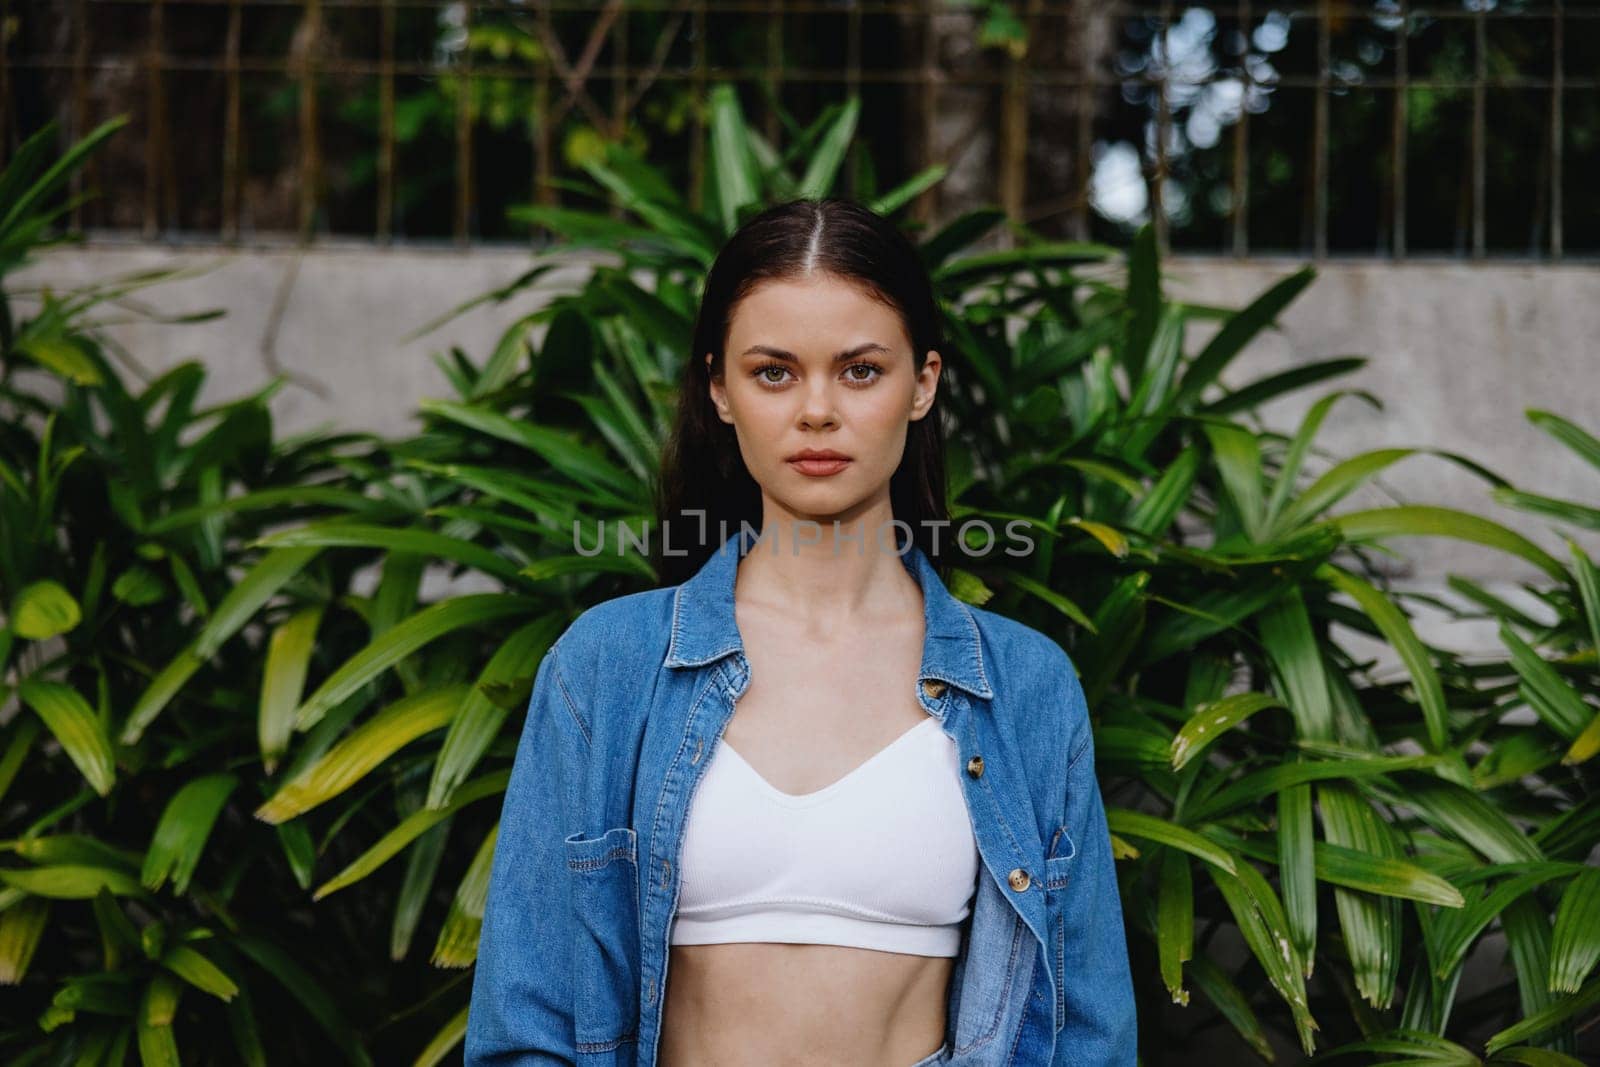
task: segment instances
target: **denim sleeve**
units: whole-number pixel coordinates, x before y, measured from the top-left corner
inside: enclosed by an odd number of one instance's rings
[[[579,790],[588,755],[588,735],[563,686],[558,663],[559,639],[540,662],[504,800],[478,946],[465,1040],[465,1067],[520,1067],[575,1063],[571,957],[573,922],[563,844],[566,826],[578,809]]]
[[[1066,687],[1080,734],[1069,759],[1064,823],[1075,847],[1071,876],[1065,889],[1062,974],[1066,1015],[1055,1045],[1052,1067],[1133,1067],[1137,1062],[1137,1017],[1120,895],[1104,804],[1095,769],[1095,749],[1082,689],[1072,668]]]

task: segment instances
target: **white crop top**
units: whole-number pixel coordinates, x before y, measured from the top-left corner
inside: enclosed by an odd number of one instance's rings
[[[749,942],[825,943],[928,956],[956,956],[959,951],[961,922],[967,917],[975,893],[980,859],[962,792],[956,744],[931,714],[843,777],[820,790],[796,796],[776,789],[720,738],[691,803],[683,844],[681,894],[669,937],[669,944]]]

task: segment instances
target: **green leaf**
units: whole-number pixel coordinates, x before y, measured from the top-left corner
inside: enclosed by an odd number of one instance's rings
[[[1577,993],[1584,980],[1600,961],[1600,867],[1587,867],[1569,883],[1560,900],[1554,924],[1548,982],[1549,991],[1560,993]]]
[[[435,967],[460,968],[469,966],[476,960],[479,935],[488,891],[491,866],[499,827],[497,822],[482,842],[458,888],[435,945],[431,961]]]
[[[228,798],[238,784],[237,776],[230,773],[215,773],[187,782],[170,800],[157,824],[141,872],[141,883],[151,891],[159,890],[171,877],[173,892],[181,896],[185,893],[214,826]]]
[[[1274,1058],[1274,1051],[1263,1026],[1250,1005],[1249,999],[1224,971],[1202,955],[1195,959],[1188,968],[1189,976],[1199,991],[1208,999],[1244,1042],[1264,1061],[1270,1063]]]
[[[337,1011],[335,1001],[321,985],[284,950],[260,937],[241,933],[232,939],[232,943],[276,979],[306,1010],[350,1063],[365,1067],[372,1067],[370,1058],[357,1041],[355,1027]]]
[[[190,644],[153,679],[130,712],[121,734],[122,744],[135,745],[148,727],[193,674],[276,593],[321,551],[315,547],[291,547],[270,551],[229,592]]]
[[[1448,714],[1442,685],[1428,652],[1404,615],[1393,602],[1375,587],[1353,574],[1330,564],[1322,564],[1316,571],[1317,576],[1352,598],[1389,641],[1410,673],[1427,730],[1429,748],[1435,752],[1447,749],[1451,742]]]
[[[1197,822],[1216,819],[1234,810],[1251,806],[1289,786],[1306,782],[1333,779],[1360,778],[1435,766],[1447,757],[1435,753],[1416,756],[1372,756],[1280,763],[1243,776],[1210,795],[1195,801],[1186,808],[1186,819]]]
[[[861,108],[859,96],[850,96],[840,108],[837,115],[828,125],[820,141],[812,152],[804,175],[801,180],[797,195],[804,198],[820,198],[829,195],[837,180],[837,176],[855,136]]]
[[[558,611],[545,614],[515,631],[497,648],[462,703],[460,712],[453,720],[436,758],[425,807],[437,808],[447,803],[452,793],[474,769],[498,733],[509,709],[489,694],[505,688],[514,688],[519,702],[529,689],[541,658],[567,623],[567,612]]]
[[[287,750],[294,726],[294,713],[303,695],[303,686],[315,645],[315,635],[325,609],[323,605],[313,605],[298,610],[275,629],[269,642],[263,673],[258,713],[258,738],[266,772],[272,773]]]
[[[720,222],[725,233],[732,234],[739,222],[739,209],[757,202],[761,180],[749,144],[749,134],[735,88],[728,84],[717,84],[711,91],[708,103],[710,115],[710,169],[716,192],[716,203],[721,213]]]
[[[142,1067],[181,1067],[181,1058],[172,1025],[182,987],[171,977],[158,973],[148,984],[142,1005],[136,1016],[137,1041]]]
[[[1239,517],[1241,527],[1251,542],[1257,543],[1262,539],[1265,509],[1259,443],[1254,433],[1238,426],[1207,421],[1201,425],[1212,446],[1213,456],[1225,487]]]
[[[1116,807],[1107,807],[1107,817],[1110,832],[1142,838],[1179,849],[1206,861],[1227,872],[1232,872],[1235,867],[1234,859],[1228,851],[1199,833],[1154,815]]]
[[[19,985],[25,976],[48,921],[51,905],[47,897],[27,896],[0,912],[0,985]]]
[[[350,732],[317,761],[279,789],[254,812],[256,818],[275,824],[292,819],[343,793],[416,738],[446,725],[458,712],[469,689],[464,685],[452,685],[408,695],[381,711],[368,722]]]
[[[1153,487],[1130,511],[1126,521],[1129,528],[1150,536],[1158,536],[1169,529],[1189,499],[1198,473],[1201,458],[1198,448],[1189,445],[1163,471]]]
[[[120,870],[97,866],[77,865],[58,865],[41,867],[0,869],[0,880],[31,895],[56,899],[93,899],[103,886],[118,896],[144,896],[144,890],[133,876]]]
[[[77,833],[62,833],[51,835],[22,837],[8,843],[12,851],[20,858],[42,865],[56,865],[61,864],[99,866],[120,870],[131,874],[137,872],[141,859],[139,852],[118,848],[92,835]]]
[[[1574,561],[1574,574],[1588,625],[1591,648],[1600,651],[1600,571],[1577,543],[1568,538],[1566,542]]]
[[[474,801],[502,793],[509,779],[509,771],[500,771],[476,779],[460,787],[446,806],[438,809],[422,809],[410,815],[337,875],[316,890],[312,899],[317,900],[361,880],[379,868],[413,840],[454,812]]]
[[[375,639],[333,672],[296,712],[296,728],[304,730],[318,722],[327,712],[384,671],[426,644],[454,631],[530,610],[533,601],[511,594],[484,593],[460,596],[428,607],[404,620]]]
[[[1600,975],[1584,985],[1577,993],[1560,999],[1545,1009],[1529,1015],[1515,1024],[1493,1035],[1484,1046],[1489,1054],[1497,1054],[1509,1046],[1543,1035],[1561,1025],[1569,1019],[1589,1012],[1600,1004]]]
[[[1525,684],[1522,691],[1529,704],[1552,729],[1569,741],[1577,739],[1589,724],[1595,713],[1583,700],[1577,691],[1531,646],[1502,621],[1499,627],[1499,636],[1510,652],[1512,665]]]
[[[1434,931],[1433,964],[1435,977],[1445,978],[1463,963],[1473,942],[1495,919],[1500,919],[1504,927],[1505,912],[1514,904],[1547,882],[1572,874],[1572,864],[1550,862],[1515,866],[1513,874],[1482,893],[1477,885],[1472,887],[1473,896],[1462,909],[1437,918]]]
[[[46,335],[21,336],[17,340],[14,351],[27,356],[48,370],[78,386],[95,387],[105,384],[99,367],[86,351],[82,340],[77,336],[56,334]]]
[[[1314,279],[1316,270],[1308,265],[1276,283],[1248,306],[1229,317],[1187,369],[1173,402],[1175,407],[1181,408],[1199,401],[1203,390],[1215,380],[1226,367],[1253,338],[1276,320],[1278,316]]]
[[[81,611],[77,600],[61,584],[46,578],[26,586],[15,596],[10,609],[11,628],[18,636],[32,640],[45,640],[73,630],[81,620]]]
[[[1359,542],[1384,540],[1398,536],[1445,536],[1498,549],[1526,560],[1561,582],[1566,581],[1566,572],[1559,562],[1532,542],[1501,525],[1473,514],[1443,507],[1424,505],[1403,505],[1341,514],[1331,520],[1347,540]]]
[[[167,595],[167,587],[158,575],[142,565],[134,565],[119,575],[112,585],[112,594],[119,601],[138,607],[158,602]]]
[[[1305,991],[1303,963],[1291,941],[1287,917],[1281,902],[1259,871],[1249,863],[1239,863],[1234,873],[1215,865],[1208,866],[1207,871],[1222,894],[1244,940],[1262,967],[1270,983],[1291,1010],[1304,1050],[1308,1056],[1313,1050],[1312,1032],[1317,1027],[1310,1013]]]
[[[98,715],[75,689],[58,682],[29,678],[18,687],[18,694],[24,703],[32,707],[97,794],[103,797],[110,794],[115,778],[115,762],[111,742]]]
[[[469,1006],[464,1006],[450,1018],[430,1040],[413,1063],[411,1067],[435,1067],[445,1059],[455,1047],[463,1042],[466,1034],[469,1010]]]
[[[1295,722],[1297,739],[1305,741],[1326,740],[1335,737],[1334,712],[1322,649],[1313,629],[1302,590],[1297,586],[1289,586],[1277,600],[1261,609],[1255,621],[1260,640],[1265,649],[1277,685]]]
[[[1450,882],[1403,859],[1373,855],[1364,851],[1318,840],[1314,847],[1317,880],[1383,896],[1415,900],[1452,908],[1465,907],[1465,898]]]
[[[557,469],[580,484],[606,489],[624,506],[644,505],[644,501],[635,499],[640,491],[640,483],[605,459],[601,454],[553,430],[507,416],[483,407],[425,398],[418,405],[424,414],[435,415],[535,452]]]
[[[1192,709],[1190,717],[1173,738],[1169,752],[1173,770],[1180,770],[1228,731],[1257,712],[1269,707],[1285,708],[1285,703],[1271,695],[1246,692],[1198,704]]]
[[[515,582],[518,571],[516,564],[492,550],[459,538],[424,530],[404,529],[335,521],[326,521],[278,532],[259,539],[255,544],[273,548],[297,546],[378,548],[457,562],[509,582]]]
[[[1189,859],[1181,850],[1166,849],[1159,882],[1157,912],[1157,935],[1159,964],[1163,980],[1174,1003],[1186,1006],[1189,1002],[1189,994],[1183,984],[1183,963],[1193,956],[1194,910],[1192,875]]]
[[[1006,581],[1039,598],[1091,633],[1096,633],[1096,627],[1090,618],[1071,600],[1040,582],[1018,572],[1007,572]]]
[[[1574,423],[1550,411],[1539,409],[1528,409],[1525,413],[1530,422],[1562,443],[1591,465],[1600,470],[1600,440]]]
[[[390,958],[397,961],[406,957],[425,906],[430,902],[434,882],[448,842],[454,818],[447,818],[422,834],[408,851],[406,869],[396,901],[391,927]],[[404,811],[407,815],[421,806],[419,801]]]
[[[1314,518],[1399,460],[1419,452],[1414,448],[1391,448],[1371,451],[1343,460],[1325,472],[1282,510],[1272,529],[1272,533],[1279,536]]]
[[[166,950],[160,960],[161,964],[196,988],[226,1001],[231,1000],[239,991],[238,985],[212,961],[197,950],[187,945],[175,945]]]

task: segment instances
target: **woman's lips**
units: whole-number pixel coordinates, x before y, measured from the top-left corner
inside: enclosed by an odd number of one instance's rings
[[[808,458],[788,461],[791,466],[801,473],[810,476],[829,476],[843,470],[852,461],[848,459],[830,459]]]

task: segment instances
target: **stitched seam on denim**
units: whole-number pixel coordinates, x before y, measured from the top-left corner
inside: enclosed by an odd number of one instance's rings
[[[1055,1029],[1058,1034],[1064,1025],[1065,1006],[1064,983],[1064,928],[1065,916],[1064,911],[1058,918],[1056,932],[1056,972],[1054,981],[1056,997],[1056,1022]]]
[[[980,784],[989,794],[997,816],[997,821],[1010,839],[1012,847],[1015,853],[1020,855],[1023,851],[1018,840],[1005,819],[998,802],[994,795],[991,781],[988,775],[980,779]]]
[[[571,870],[596,870],[608,865],[615,859],[632,859],[634,854],[634,848],[630,846],[619,846],[608,851],[599,856],[582,859],[568,859],[567,864]]]
[[[981,635],[975,619],[965,602],[959,600],[955,602],[960,606],[967,623],[973,639],[972,650],[972,662],[975,667],[984,690],[979,696],[988,699],[993,691],[984,669],[981,648]]]
[[[682,594],[682,585],[680,584],[674,592],[673,603],[673,613],[669,645],[666,662],[671,665],[676,653],[679,632],[680,610],[680,605]]]
[[[591,1042],[575,1042],[575,1051],[586,1052],[602,1052],[614,1049],[623,1044],[636,1041],[637,1037],[636,1031],[631,1031],[609,1041]]]
[[[551,648],[548,654],[552,657],[551,668],[553,672],[553,679],[558,689],[561,693],[570,715],[578,727],[586,746],[591,745],[592,741],[590,733],[569,692],[563,675],[560,668],[559,660],[555,659],[560,642],[559,640]]]
[[[699,692],[684,720],[686,726],[695,721],[707,696],[720,687],[719,673],[713,672],[711,679],[706,682],[697,681]],[[664,774],[664,781],[670,779],[676,772],[688,743],[689,734],[686,730]],[[661,830],[663,815],[668,805],[664,790],[653,818],[652,831],[652,842],[660,842],[662,838]],[[652,867],[659,854],[657,849],[651,854]],[[687,788],[692,791],[695,782],[691,781]],[[657,884],[652,877],[652,886]],[[720,666],[715,670],[720,673]]]
[[[1092,731],[1086,731],[1086,735],[1083,741],[1079,743],[1077,750],[1073,753],[1069,759],[1068,771],[1073,770],[1079,760],[1087,749],[1092,738]]]
[[[1021,1034],[1026,1025],[1027,1007],[1026,1002],[1014,1029],[1012,1042],[1005,1061],[1008,1066],[1015,1063],[1017,1050]]]
[[[721,673],[726,669],[724,664],[718,664],[710,682],[699,684],[699,693],[684,720],[685,724],[694,722],[707,696],[721,685]],[[661,828],[663,813],[666,809],[665,788],[662,793],[653,821],[652,838],[653,846],[662,840]],[[663,782],[671,779],[681,762],[688,738],[686,731],[664,774]],[[707,764],[691,764],[690,780],[685,788],[691,800],[700,776],[706,773]],[[679,894],[674,891],[666,910],[665,926],[669,936]],[[688,818],[687,811],[680,825],[676,848],[681,857],[682,843],[687,831]],[[664,979],[670,970],[670,951],[663,955],[661,966]],[[650,857],[652,868],[651,886],[653,890],[659,884],[653,876],[654,862],[659,851],[653,847]],[[653,1055],[658,1048],[660,1037],[659,1020],[654,1031],[654,1038],[651,1049]],[[644,930],[641,917],[640,932],[642,940]],[[641,940],[641,962],[645,950]]]
[[[958,1054],[978,1048],[992,1040],[998,1031],[1000,1021],[1003,1017],[1013,981],[1017,958],[1026,925],[1020,916],[1015,916],[1013,923],[1013,937],[1006,969],[1006,979],[999,998],[999,1005],[987,1031],[983,1032],[972,1043],[965,1046],[958,1046],[954,1051]]]

